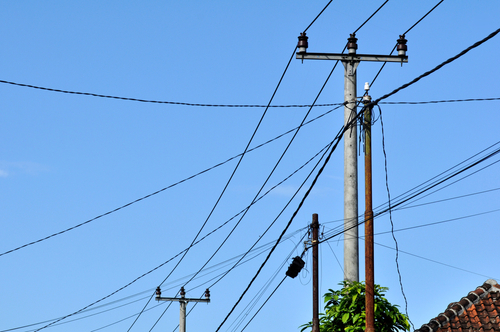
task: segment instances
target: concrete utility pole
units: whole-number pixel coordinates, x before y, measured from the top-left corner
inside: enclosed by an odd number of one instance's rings
[[[157,287],[156,292],[156,301],[178,301],[180,304],[180,315],[179,332],[186,332],[186,304],[189,302],[203,302],[210,303],[210,294],[209,289],[206,289],[205,294],[205,299],[185,298],[185,294],[184,287],[181,287],[180,294],[181,298],[175,298],[161,297],[161,291],[160,287]]]
[[[357,152],[357,131],[355,123],[344,133],[344,254],[344,279],[351,281],[359,281],[359,262],[358,239],[358,197]],[[348,54],[323,53],[307,53],[308,39],[305,33],[301,33],[299,37],[297,59],[328,60],[334,60],[341,61],[344,66],[344,99],[345,103],[344,114],[344,125],[347,125],[357,114],[356,73],[358,65],[362,61],[389,62],[408,62],[406,40],[403,34],[398,41],[398,56],[393,56],[356,54],[357,47],[357,39],[354,34],[349,35],[347,47]]]

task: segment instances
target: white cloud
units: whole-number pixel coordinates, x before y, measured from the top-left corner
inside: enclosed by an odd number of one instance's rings
[[[33,175],[37,175],[43,172],[47,172],[49,170],[47,166],[40,164],[32,162],[4,162],[0,161],[0,177],[6,177],[20,172],[26,174]]]

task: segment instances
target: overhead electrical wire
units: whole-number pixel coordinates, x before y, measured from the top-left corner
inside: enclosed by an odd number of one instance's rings
[[[256,258],[266,252],[270,246],[275,242],[272,241],[253,249],[254,255],[251,257],[239,262],[238,267]],[[99,312],[91,314],[87,316],[77,318],[65,322],[61,322],[58,324],[54,324],[53,327],[87,318],[134,303],[141,300],[147,299],[149,296],[130,302]],[[138,295],[151,292],[148,290],[124,298],[119,300],[114,301],[82,311],[81,314],[96,310],[96,309],[105,307]],[[205,270],[215,269],[215,271],[231,264],[231,262],[248,253],[246,252],[236,256],[227,260],[214,265]],[[14,328],[10,328],[5,330],[0,330],[0,332],[5,332],[18,330],[24,328],[36,326],[54,321],[61,317],[27,325]],[[286,237],[283,241],[295,236],[299,233],[303,232],[307,227],[303,227],[286,236]],[[214,279],[218,278],[226,272],[224,271],[200,285],[190,289],[192,290],[198,288]],[[146,311],[156,308],[159,305],[148,308]],[[127,319],[133,317],[139,313],[124,318]],[[180,279],[187,279],[191,276],[186,276]],[[173,289],[178,286],[172,286],[167,289]],[[222,264],[223,266],[216,269],[214,268]],[[125,319],[115,322],[113,325],[124,320]],[[180,286],[179,280],[175,281]],[[97,329],[98,331],[104,327]],[[231,267],[232,270],[235,267]]]
[[[493,37],[500,32],[500,28],[486,37],[479,41],[475,43],[455,56],[443,62],[437,66],[421,75],[416,78],[410,82],[403,85],[389,93],[379,98],[364,107],[369,107],[378,104],[381,100],[385,99],[410,86],[418,81],[423,78],[433,73],[462,56],[471,50],[479,46]],[[357,227],[357,225],[352,225],[352,227]],[[365,111],[363,109],[361,112]]]
[[[233,326],[235,327],[231,330],[235,332],[241,325],[244,321],[246,316],[253,310],[269,288],[280,272],[282,273],[284,266],[289,262],[292,255],[297,248],[297,244],[289,253],[275,271],[275,272],[261,288],[240,314],[228,328],[229,330]],[[245,329],[265,305],[272,296],[274,295],[276,291],[287,277],[286,274],[282,280],[274,290],[261,305],[259,308],[241,331]],[[302,237],[304,238],[307,233]]]
[[[315,22],[322,14],[332,2],[334,0],[330,0],[327,4],[320,12],[312,21],[306,28],[306,29],[303,30],[303,32],[306,32]]]
[[[360,115],[360,114],[353,118],[350,122],[343,126],[335,138],[334,143],[331,148],[329,153],[326,158],[323,165],[319,170],[295,211],[273,247],[268,254],[266,258],[246,288],[225,318],[219,326],[215,332],[219,331],[245,295],[253,283],[260,273],[279,243],[303,205],[317,181],[319,177],[322,173],[327,164],[330,159],[332,154],[336,149],[343,135],[351,126],[355,125]]]
[[[415,201],[417,201],[435,193],[436,192],[444,189],[456,183],[457,182],[461,181],[479,172],[496,164],[500,162],[500,160],[497,160],[487,165],[480,169],[479,169],[474,172],[468,174],[450,183],[445,186],[439,188],[434,191],[429,193],[426,195],[422,196],[418,199]],[[405,207],[404,203],[400,208],[404,208]],[[405,204],[409,204],[408,202]]]
[[[432,178],[410,190],[405,193],[400,195],[393,200],[394,203],[385,203],[374,209],[374,214],[376,218],[387,213],[391,210],[397,210],[405,204],[411,203],[416,201],[415,198],[420,197],[426,192],[470,169],[500,153],[500,148],[497,148],[484,156],[470,162],[470,163],[463,166],[457,170],[449,174],[450,171],[465,163],[464,161]],[[500,162],[500,160],[497,160],[486,166],[453,182],[453,183],[462,180],[475,173]],[[484,152],[494,146],[500,144],[500,141],[489,148],[481,152]],[[361,224],[365,221],[357,222],[357,225]],[[477,154],[469,158],[466,161],[478,155]],[[357,220],[362,220],[361,215]],[[353,223],[351,227],[357,227]],[[337,225],[337,229],[341,229],[341,227]],[[449,186],[450,184],[445,185]]]
[[[239,159],[237,164],[234,169],[226,183],[223,189],[205,220],[202,226],[196,235],[193,239],[191,245],[193,245],[216,209],[238,169],[244,157],[248,151],[253,140],[262,123],[273,100],[284,78],[293,59],[297,47],[295,47],[289,60],[268,103],[268,107],[266,107],[244,150]],[[159,287],[170,277],[177,268],[183,260],[189,251],[187,250],[165,278],[160,284]],[[150,298],[145,305],[143,309],[144,311],[147,306],[156,293],[153,293]],[[127,332],[131,330],[137,320],[141,315],[140,313],[135,320],[127,331]],[[240,223],[238,222],[235,227]]]
[[[465,269],[450,265],[451,264],[444,263],[431,259],[418,255],[410,253],[406,251],[400,250],[400,252],[409,255],[425,260],[441,265],[466,272],[480,276],[488,278],[492,278],[492,276],[489,276],[477,273],[476,272]],[[376,245],[390,249],[395,250],[394,248],[379,243],[375,243]]]
[[[332,145],[331,151],[326,158],[324,163],[313,180],[311,186],[305,194],[298,207],[292,216],[292,217],[280,236],[280,238],[283,237],[294,218],[302,206],[305,200],[314,186],[317,180],[323,171],[331,156],[333,152],[336,148],[341,138],[347,129],[356,124],[359,114],[354,117],[344,126],[342,128],[339,133],[334,140],[335,144]],[[279,243],[279,238],[275,246],[271,250],[254,277],[249,284],[233,307],[219,326],[215,332],[219,331],[236,307],[240,302],[259,274],[262,269],[265,265],[272,254],[276,247]],[[336,62],[325,83],[319,92],[317,96],[315,101],[317,100],[328,80],[331,75],[336,67],[339,61]],[[371,15],[368,20],[364,21],[363,25],[373,17],[373,15]]]
[[[500,209],[496,209],[494,210],[487,211],[485,212],[477,213],[470,215],[453,218],[436,222],[429,223],[425,224],[402,228],[392,231],[379,232],[374,235],[381,235],[386,234],[392,232],[397,232],[410,230],[424,227],[433,226],[440,224],[466,219],[479,216],[496,212],[500,211]]]
[[[319,159],[317,163],[309,173],[301,184],[296,190],[295,192],[278,214],[273,221],[269,224],[267,228],[264,232],[263,235],[267,233],[269,230],[284,212],[291,203],[302,189],[307,182],[310,177],[323,159],[328,151],[328,149],[332,146],[333,142],[332,142],[319,152],[325,151],[324,152],[323,156]],[[210,285],[209,289],[219,282],[230,272],[231,272],[232,268],[231,268],[221,277],[217,281]],[[261,235],[247,252],[250,252],[258,243],[262,237]],[[234,268],[237,265],[235,264]]]
[[[81,95],[111,99],[149,103],[162,104],[186,106],[201,107],[214,107],[221,108],[219,107],[234,108],[292,108],[296,107],[300,108],[311,107],[311,105],[298,104],[284,105],[270,105],[248,104],[216,104],[198,103],[180,102],[156,100],[143,99],[128,97],[124,97],[92,93],[58,89],[39,86],[3,80],[0,80],[0,83],[42,90],[67,94]],[[314,107],[329,107],[339,105],[337,104],[319,104]]]
[[[395,93],[400,90],[396,90],[394,91],[390,94],[382,97],[383,98],[379,98],[375,103],[374,101],[374,104],[379,103],[377,102],[385,98],[386,98],[391,95]],[[408,84],[408,86],[412,84],[416,82],[419,79],[423,77],[425,76],[423,76],[419,78],[418,79],[413,81],[412,83],[411,81],[411,84]],[[487,37],[493,37],[497,32],[498,34],[498,30],[493,34]],[[490,39],[488,38],[481,42],[487,41],[485,40]],[[433,72],[431,70],[431,72],[429,74]],[[477,47],[479,44],[476,46]],[[407,86],[403,87],[404,88]]]
[[[381,121],[382,119],[382,113],[380,107],[377,103],[384,99],[385,99],[403,89],[417,82],[421,79],[433,73],[449,63],[457,59],[471,50],[479,46],[496,35],[500,30],[500,28],[485,38],[466,49],[454,57],[451,58],[429,71],[423,74],[412,81],[389,93],[375,100],[371,105],[377,105],[379,108]],[[403,288],[402,279],[399,267],[398,255],[398,244],[394,234],[392,234],[396,247],[396,266],[398,274],[401,291],[405,301],[405,308],[406,314],[409,318],[408,309],[408,302]],[[389,216],[392,227],[393,227],[391,202],[388,182],[387,163],[387,158],[384,145],[383,148],[385,158],[386,182],[389,206]],[[430,11],[405,32],[402,36],[403,37],[420,22],[445,0],[441,0],[437,5],[433,7]],[[385,62],[372,82],[373,83],[382,69],[385,66]],[[392,48],[391,55],[394,50],[396,48]],[[413,327],[413,322],[409,320],[409,321]],[[383,124],[382,126],[382,136],[383,134]]]
[[[438,3],[424,15],[414,24],[402,34],[403,37],[417,25],[426,17],[440,5],[444,0],[442,0]],[[371,86],[373,86],[374,83],[378,77],[381,72],[384,68],[386,64],[386,62],[384,62],[372,81],[370,85]],[[393,48],[390,53],[390,56],[396,50],[397,44],[396,44]]]
[[[467,194],[462,195],[444,199],[418,204],[417,204],[406,206],[399,207],[398,209],[394,209],[394,211],[412,208],[423,206],[427,205],[440,203],[443,202],[472,196],[486,193],[494,191],[500,190],[500,188],[493,188],[495,189],[491,189],[473,193]]]
[[[252,251],[259,251],[252,257],[244,261],[239,263],[238,266],[239,266],[247,262],[256,258],[268,250],[265,248],[269,246],[274,242],[269,242],[264,245],[260,246]],[[205,285],[214,279],[216,279],[225,274],[225,272],[223,272],[213,278],[208,280],[201,284],[195,287],[190,289],[190,291]],[[126,319],[132,318],[139,314],[138,313],[115,322],[107,325],[91,332],[96,331],[109,326],[114,325]],[[304,228],[302,228],[289,235],[288,237],[295,236],[299,232],[304,231]],[[222,263],[226,263],[232,264],[228,261],[234,260],[240,257],[245,254],[241,254],[233,258]],[[143,311],[148,311],[159,306],[160,305],[156,305]],[[158,319],[150,330],[150,332],[159,321],[161,317]],[[196,302],[189,312],[191,312],[197,304]],[[190,276],[186,276],[181,279],[186,279]],[[174,290],[175,286],[168,288]],[[148,298],[148,297],[141,299],[142,300]],[[207,287],[211,289],[211,286]],[[216,266],[220,264],[220,263],[215,265]],[[164,312],[167,310],[166,308]],[[224,264],[227,265],[229,264]],[[5,331],[0,331],[1,332]]]
[[[495,213],[500,211],[500,209],[496,209],[488,211],[465,216],[458,217],[440,221],[434,222],[418,225],[387,231],[378,232],[373,235],[380,235],[389,234],[394,232],[398,232],[407,231],[419,228],[434,226],[445,223],[476,217],[488,214]],[[329,235],[327,234],[336,232],[336,229],[332,229],[325,233],[327,237]],[[485,275],[475,273],[471,271],[466,271],[468,272],[483,276]],[[450,267],[463,270],[463,269],[457,267],[449,265]],[[439,264],[448,265],[437,261],[433,261]],[[364,239],[364,236],[359,236],[358,239]],[[325,241],[329,245],[330,241]],[[409,253],[409,254],[419,257],[419,256]],[[394,247],[390,249],[396,250]],[[427,260],[429,259],[423,258]],[[331,239],[331,237],[328,238]],[[333,248],[332,251],[333,253]]]
[[[491,153],[486,154],[487,150],[492,150],[496,146],[500,146],[500,140],[488,147],[459,163],[451,167],[428,180],[401,194],[396,197],[392,200],[398,204],[398,208],[396,209],[394,205],[392,207],[393,211],[399,209],[404,207],[405,205],[399,202],[408,201],[408,198],[413,196],[417,192],[424,188],[434,185],[442,181],[449,176],[454,169],[458,169],[460,171],[465,170],[471,167],[475,164],[482,159],[481,154],[490,155]],[[386,210],[390,203],[387,202],[378,206],[374,209],[375,213],[381,210]],[[498,148],[495,150],[493,150],[493,154],[500,149]]]
[[[32,85],[2,80],[0,80],[1,83],[37,89],[70,94],[75,94],[122,100],[142,102],[151,103],[168,104],[185,106],[204,107],[211,107],[215,108],[219,107],[232,108],[266,108],[266,105],[256,104],[207,104],[199,103],[179,102],[152,100],[148,100],[125,97],[112,96],[90,93],[55,89]],[[384,102],[388,104],[415,104],[436,103],[449,102],[472,101],[495,100],[499,100],[500,98],[487,98],[485,99],[475,99],[455,100],[424,102]],[[311,107],[313,105],[303,104],[290,104],[288,105],[269,105],[269,108],[304,108]],[[312,107],[328,107],[342,105],[341,103],[326,103],[322,104],[317,104]],[[371,83],[372,86],[375,80],[375,79]]]
[[[494,36],[500,31],[499,29],[482,40],[476,43],[456,56],[449,59],[429,72],[425,73],[411,82],[395,90],[390,93],[379,98],[372,103],[372,105],[375,105],[382,100],[415,83],[422,78],[429,75],[438,70],[445,65],[453,61],[469,51],[474,48],[480,45]],[[217,330],[217,332],[227,319],[231,313],[240,301],[242,297],[240,298],[226,318],[221,324]],[[243,297],[246,292],[259,273],[261,269],[260,268],[256,275],[242,295]],[[264,263],[265,264],[266,260]],[[263,264],[261,267],[262,268]]]
[[[445,220],[436,222],[413,226],[394,230],[394,232],[405,231],[423,227],[433,226],[436,225],[453,221],[460,220],[467,218],[475,217],[481,215],[492,213],[500,211],[500,210],[496,209],[498,210],[493,210],[475,214]],[[27,327],[34,326],[49,322],[54,320],[49,320],[47,321],[41,322],[27,325],[15,328],[5,330],[1,330],[0,332],[5,332],[12,331]],[[489,192],[497,190],[500,190],[499,188],[489,190],[480,192],[456,197],[457,198],[465,197],[482,193]],[[383,232],[379,232],[374,235],[380,235],[389,233],[392,231],[385,231]],[[263,253],[266,249],[260,251],[255,257],[249,258],[251,259],[255,258]],[[271,241],[265,245],[263,245],[255,250],[261,249],[265,246],[271,245]],[[325,233],[327,235],[335,230],[333,229]],[[465,270],[454,266],[450,266],[456,269]],[[436,202],[446,201],[454,198],[449,199],[445,199]],[[301,231],[305,228],[302,228],[292,234],[292,235],[299,231]],[[74,320],[66,322],[60,324],[63,324],[75,321]],[[79,320],[90,316],[85,317],[74,319]],[[136,316],[134,315],[127,317],[127,319]],[[117,308],[113,308],[105,311],[113,310]],[[409,254],[419,257],[421,257],[410,253]],[[435,261],[437,263],[442,264],[441,262]],[[470,271],[464,270],[468,272],[475,273]],[[329,245],[329,242],[326,243]],[[130,303],[124,304],[126,305]],[[331,251],[332,250],[330,246]],[[89,309],[94,310],[95,309]]]
[[[479,98],[457,99],[444,100],[426,101],[416,101],[410,102],[406,101],[394,102],[381,102],[378,104],[382,104],[403,105],[418,105],[427,104],[448,103],[466,102],[481,101],[496,101],[500,100],[500,98],[496,97],[492,98]]]
[[[386,5],[389,0],[386,0],[380,7],[371,14],[369,18],[364,21],[354,32],[354,34],[358,32],[372,17]]]
[[[243,322],[244,318],[243,316],[247,316],[250,312],[256,305],[258,300],[260,300],[264,294],[278,274],[289,260],[289,259],[300,243],[300,240],[299,243],[295,245],[287,256],[283,261],[278,267],[275,272],[261,288],[240,314],[235,320],[228,328],[229,330],[232,326],[235,332]],[[283,282],[286,277],[285,277],[264,302],[250,320],[245,326],[246,327],[260,311],[276,291]],[[186,316],[187,316],[191,313],[198,303],[195,303]],[[174,332],[178,329],[179,325],[172,331]],[[307,235],[307,233],[305,233],[301,240]],[[304,232],[304,227],[300,230]],[[246,328],[244,328],[240,331],[242,331]]]
[[[297,129],[279,158],[275,165],[258,191],[252,200],[252,202],[249,207],[253,205],[256,201],[270,179],[288,151],[292,143],[296,137],[300,129],[306,121],[306,120],[312,109],[312,106],[305,115],[301,123],[297,128]],[[202,267],[203,268],[215,255],[222,247],[245,216],[249,209],[246,209],[233,229],[226,238]],[[322,87],[314,100],[313,106],[317,100],[320,96],[323,90],[336,67],[335,65],[327,77]],[[270,228],[269,226],[266,231],[260,236],[258,241],[254,245],[263,237]],[[295,53],[296,48],[293,52]]]
[[[189,246],[171,258],[161,264],[138,277],[131,282],[110,294],[75,312],[62,317],[48,325],[36,330],[37,331],[47,327],[76,314],[80,313],[94,305],[101,302],[122,290],[126,288],[140,279],[153,272],[175,259],[188,250]],[[258,198],[253,204],[257,202],[272,191],[274,189],[283,183],[313,160],[323,151],[331,145],[331,143],[322,149],[298,169],[291,174],[283,180],[271,188],[265,193]],[[199,243],[215,232],[220,229],[232,220],[245,211],[249,207],[247,207],[231,218],[210,232],[193,244],[194,245]],[[231,269],[235,268],[233,266]]]
[[[407,30],[403,33],[406,34],[410,31],[417,25],[433,11],[445,0],[441,0],[430,10],[424,15],[413,25]]]
[[[208,288],[212,288],[216,284],[219,282],[229,273],[236,267],[238,266],[241,261],[247,254],[253,250],[260,240],[265,235],[278,219],[280,215],[284,212],[287,207],[299,192],[308,179],[323,157],[322,156],[316,165],[296,191],[282,210],[274,220],[261,235],[257,240],[246,253],[242,255],[240,259],[228,270],[219,277],[216,281],[211,284]],[[322,149],[311,158],[303,165],[299,169],[295,171],[284,180],[274,186],[258,199],[253,201],[250,205],[238,214],[238,215],[242,212],[247,210],[250,206],[254,204],[269,192],[278,186],[297,172],[306,165],[317,157],[323,150],[325,153],[332,144],[330,142],[327,146]],[[219,248],[217,249],[215,253],[218,251],[227,239],[228,237],[226,238]],[[213,258],[215,254],[214,253],[203,267]],[[200,269],[195,275],[199,273]],[[235,229],[236,225],[231,232]]]
[[[375,219],[387,213],[390,209],[394,209],[399,206],[416,198],[439,185],[444,183],[468,170],[482,163],[499,154],[500,154],[500,147],[485,156],[476,161],[471,164],[467,165],[462,168],[443,178],[433,183],[428,185],[421,189],[417,192],[403,199],[396,203],[392,204],[390,208],[389,207],[375,213],[373,217]],[[319,243],[325,242],[332,238],[344,233],[347,230],[342,230],[324,239],[319,241]],[[352,227],[356,227],[364,223],[366,220],[362,220],[355,225],[350,226]]]
[[[123,209],[141,201],[156,195],[164,191],[174,187],[194,178],[223,165],[237,158],[242,156],[242,152],[226,160],[190,176],[142,197],[102,214],[76,225],[55,233],[31,242],[25,244],[4,252],[0,253],[0,257],[6,255],[32,245],[42,242],[51,238],[65,233],[80,227],[103,217]],[[248,150],[247,153],[262,147],[297,130],[300,127],[296,127]],[[338,104],[340,105],[304,123],[302,126],[309,124],[317,120],[338,109],[338,108],[344,104]]]
[[[460,52],[460,53],[452,57],[430,70],[419,76],[410,82],[403,85],[389,93],[373,101],[371,104],[374,105],[378,104],[381,101],[385,99],[414,84],[420,80],[430,75],[443,67],[448,64],[456,60],[475,48],[476,48],[494,37],[500,32],[500,28],[489,34],[489,35]]]
[[[296,131],[281,156],[278,160],[273,169],[255,196],[252,202],[249,206],[252,206],[255,201],[258,197],[261,191],[262,191],[274,172],[287,152],[291,144],[292,143],[301,127],[305,122],[312,108],[312,106],[304,117],[302,121],[301,125],[299,125]],[[200,270],[214,257],[227,240],[232,234],[234,230],[239,224],[246,214],[248,210],[246,210],[244,214],[240,217],[240,219],[226,238],[213,254],[202,267]],[[316,97],[312,105],[314,105],[321,94],[329,79],[331,75],[335,69],[338,63],[338,60],[334,66]],[[295,47],[289,62],[290,63],[293,58],[297,49],[297,47]],[[254,245],[260,240],[261,236]],[[266,232],[271,228],[269,226]]]
[[[408,318],[408,320],[415,331],[414,325],[412,321],[409,317],[408,308],[408,303],[403,284],[402,279],[399,262],[399,246],[398,242],[394,233],[394,225],[392,217],[391,196],[389,187],[388,170],[387,155],[385,147],[385,134],[382,113],[380,106],[377,105],[380,111],[380,117],[382,136],[382,147],[384,158],[385,180],[386,189],[389,207],[389,218],[391,226],[391,233],[396,249],[395,263],[401,292],[404,299],[405,305],[405,313]]]
[[[422,206],[444,202],[471,196],[488,193],[489,192],[500,190],[500,188],[495,188],[487,190],[478,192],[476,192],[447,198],[428,202],[419,204],[402,206],[391,210],[396,211],[407,209],[416,208]],[[344,222],[344,219],[337,219],[339,220],[328,221],[321,223],[323,224]],[[380,206],[387,204],[387,202],[383,204]],[[409,204],[413,203],[409,202]]]
[[[291,145],[298,133],[300,129],[306,121],[307,118],[311,111],[312,107],[311,107],[306,114],[303,119],[301,123],[293,135],[288,144],[270,173],[254,197],[252,201],[247,208],[243,213],[240,218],[226,237],[223,241],[215,251],[198,271],[192,278],[194,278],[215,256],[224,245],[233,233],[243,219],[250,208],[256,202],[260,199],[259,196],[275,171]],[[280,79],[278,86],[277,86],[269,103],[270,104],[276,93],[292,60],[295,53],[297,47],[295,47],[291,57],[286,67],[285,71]],[[210,214],[205,222],[206,223],[223,195],[221,194]],[[334,68],[326,80],[325,85],[329,78],[335,67]],[[314,101],[313,106],[320,94],[323,89],[322,88],[317,98]],[[247,146],[247,150],[253,138],[253,135],[252,138]],[[173,271],[165,278],[165,279],[162,283],[168,278]],[[225,186],[223,194],[229,183],[229,182]],[[265,233],[264,233],[255,244],[260,240]],[[231,176],[230,181],[234,174],[234,171]],[[191,279],[185,284],[187,285],[192,279]],[[177,266],[174,267],[174,271]],[[271,228],[269,226],[268,230]]]

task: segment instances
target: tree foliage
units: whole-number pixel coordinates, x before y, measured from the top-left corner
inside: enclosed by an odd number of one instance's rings
[[[335,291],[331,289],[324,295],[325,307],[325,312],[320,314],[320,332],[364,332],[365,328],[365,286],[364,282],[356,282],[344,281],[338,285],[343,285],[343,288]],[[400,312],[397,305],[392,305],[383,295],[389,289],[375,284],[374,289],[375,331],[380,332],[410,331],[410,326],[408,317]],[[302,332],[312,327],[312,322],[302,325]]]

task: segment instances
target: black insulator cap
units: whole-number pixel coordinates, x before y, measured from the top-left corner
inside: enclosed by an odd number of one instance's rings
[[[304,266],[305,264],[301,257],[297,256],[295,257],[294,257],[293,261],[289,267],[286,273],[286,275],[292,278],[295,278]]]
[[[181,297],[184,297],[185,295],[185,291],[184,287],[181,287],[180,292]]]
[[[308,47],[308,37],[307,37],[305,32],[302,32],[298,38],[298,43],[297,47],[307,49]]]
[[[205,297],[208,298],[210,297],[210,292],[208,288],[207,288],[205,292]]]
[[[159,297],[161,296],[161,291],[160,287],[157,287],[156,290],[156,296]]]
[[[349,35],[351,36],[348,39],[347,49],[352,49],[356,50],[358,48],[357,41],[358,40],[355,36],[355,33]]]
[[[399,51],[407,51],[407,47],[406,42],[407,44],[407,39],[405,39],[405,35],[404,34],[399,36],[400,38],[396,41],[398,42],[397,49]]]

